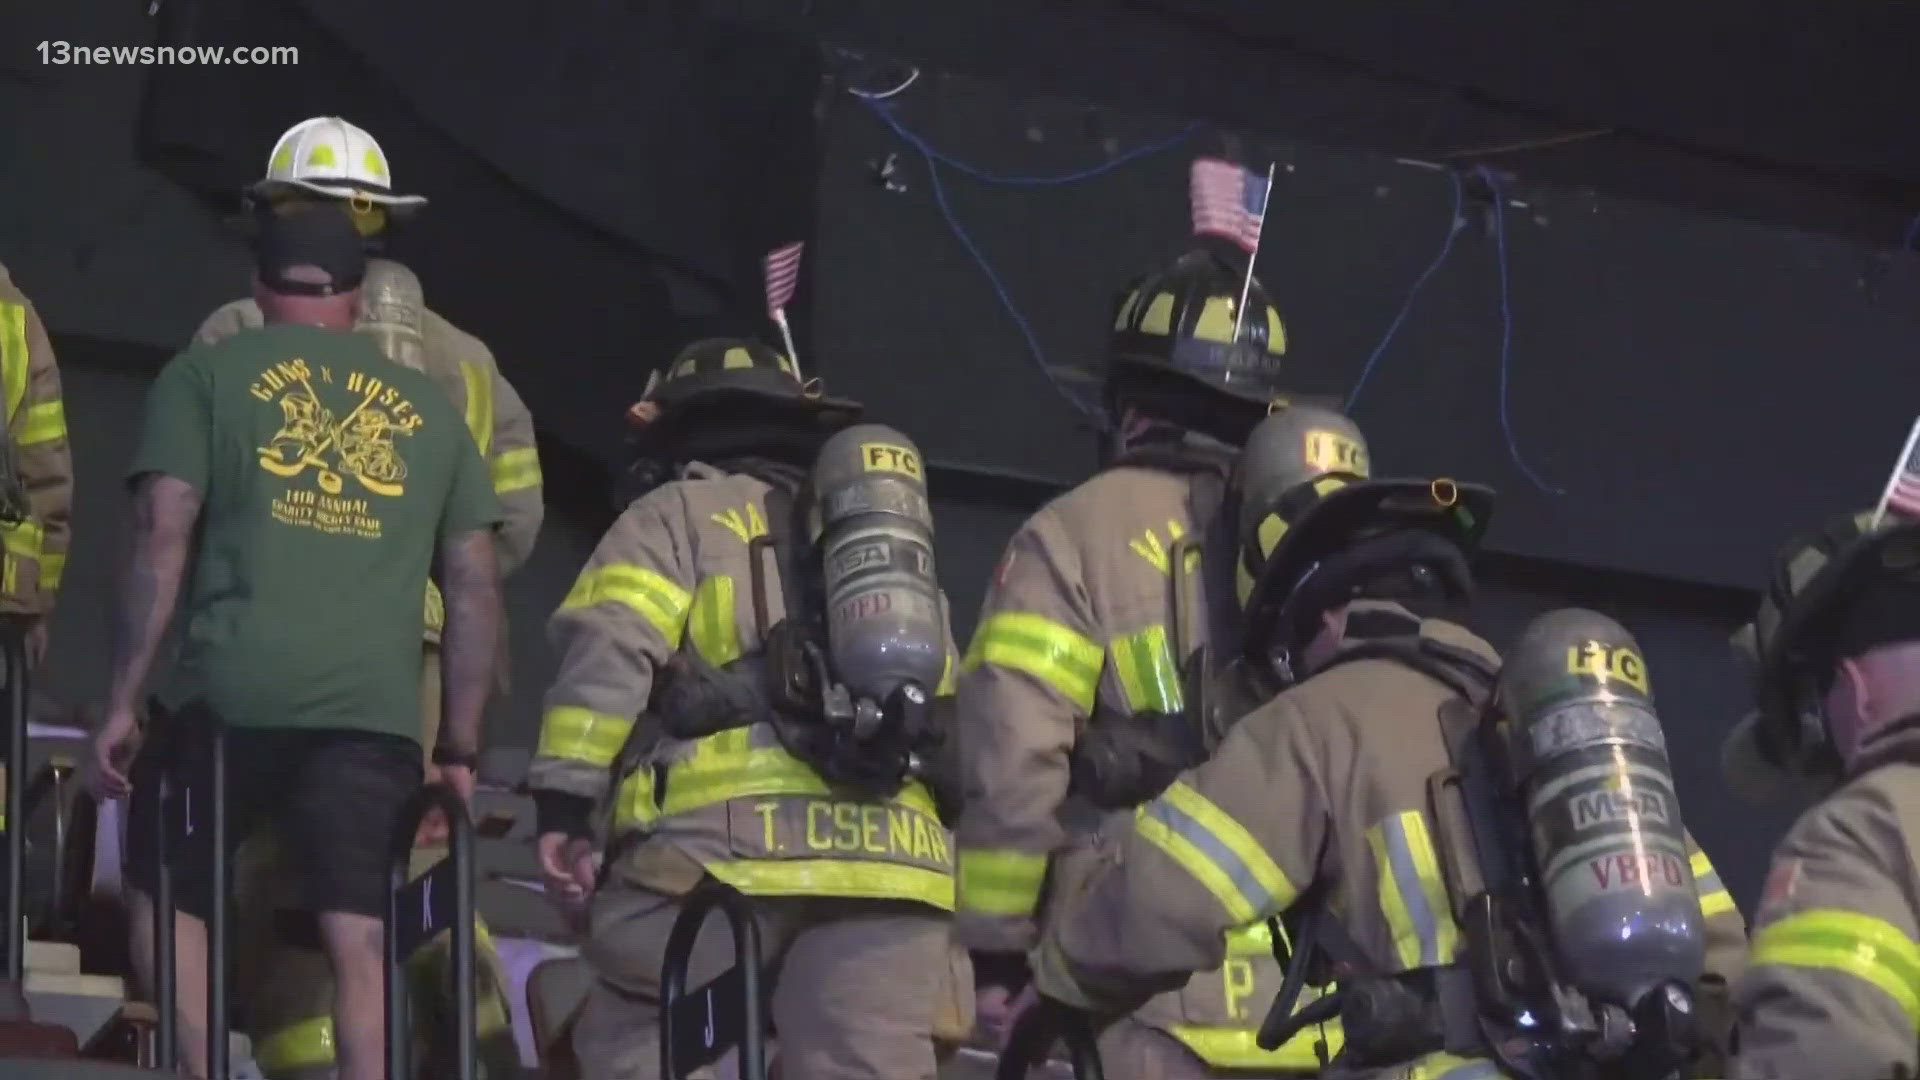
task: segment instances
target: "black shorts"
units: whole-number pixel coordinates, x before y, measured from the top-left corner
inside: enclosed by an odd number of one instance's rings
[[[230,868],[232,853],[266,818],[274,823],[299,876],[301,908],[314,912],[346,912],[375,917],[385,916],[390,848],[396,818],[406,800],[424,784],[420,745],[407,737],[367,731],[234,727],[226,733],[227,841]],[[206,712],[189,709],[171,717],[156,715],[148,740],[132,766],[126,864],[128,882],[150,896],[156,888],[155,833],[161,772],[169,769],[175,808],[186,830],[168,837],[174,905],[204,920],[211,912],[210,724]]]

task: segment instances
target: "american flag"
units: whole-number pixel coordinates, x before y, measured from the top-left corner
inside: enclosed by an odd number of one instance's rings
[[[1920,421],[1916,421],[1906,445],[1906,456],[1890,483],[1885,500],[1886,512],[1909,518],[1920,518]]]
[[[1216,235],[1232,241],[1251,254],[1257,250],[1270,182],[1240,166],[1218,159],[1202,158],[1193,162],[1190,173],[1190,197],[1194,235]]]
[[[803,246],[803,242],[796,241],[776,249],[764,258],[768,312],[770,316],[778,318],[778,312],[790,303],[796,291]]]

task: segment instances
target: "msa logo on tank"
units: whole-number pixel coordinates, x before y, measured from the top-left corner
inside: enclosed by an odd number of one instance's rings
[[[881,587],[876,579],[890,572],[905,572],[926,580],[932,578],[932,552],[914,537],[889,531],[861,531],[825,553],[825,578],[829,595],[846,597],[835,606],[834,618],[851,622],[892,613],[896,604],[908,604],[915,616],[931,616],[938,613],[918,602],[923,598],[915,593]],[[915,449],[885,442],[864,442],[859,445],[859,456],[863,472],[891,473],[923,484],[923,465]],[[844,490],[833,499],[832,516],[839,517],[853,513],[884,511],[890,508],[871,502],[898,496],[896,491],[860,487]]]
[[[332,534],[377,539],[383,534],[377,499],[403,496],[407,469],[395,439],[416,433],[423,421],[411,402],[381,380],[358,371],[339,372],[298,358],[277,363],[263,372],[249,385],[249,392],[260,401],[277,405],[281,413],[280,427],[258,451],[260,468],[292,483],[271,501],[273,518],[283,524]]]

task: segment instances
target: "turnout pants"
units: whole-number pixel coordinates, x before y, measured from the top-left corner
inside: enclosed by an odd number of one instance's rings
[[[933,1080],[936,1074],[934,1035],[936,1012],[961,1006],[940,1000],[941,995],[970,994],[970,986],[953,979],[949,916],[935,909],[911,902],[817,897],[755,897],[770,1002],[769,1013],[777,1032],[778,1070],[782,1080]],[[584,1080],[651,1080],[659,1075],[660,1039],[659,979],[666,942],[680,907],[678,898],[610,879],[593,900],[589,940],[582,952],[598,976],[574,1028],[574,1044]],[[724,920],[716,913],[707,920],[693,952],[688,985],[695,989],[733,965],[733,942]]]

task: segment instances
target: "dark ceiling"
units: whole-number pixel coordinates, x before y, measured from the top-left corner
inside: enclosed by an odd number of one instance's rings
[[[1487,160],[1533,181],[1576,186],[1897,246],[1920,203],[1920,149],[1910,108],[1920,97],[1920,7],[1893,3],[1712,5],[1625,3],[1282,3],[1271,0],[970,0],[966,3],[818,0],[810,15],[828,36],[844,44],[1123,109],[1199,118],[1316,143],[1413,157]]]

